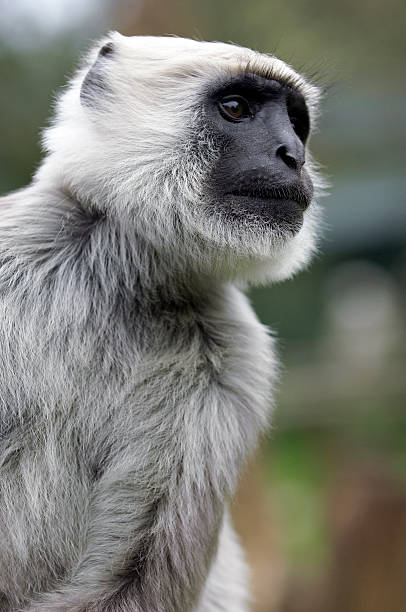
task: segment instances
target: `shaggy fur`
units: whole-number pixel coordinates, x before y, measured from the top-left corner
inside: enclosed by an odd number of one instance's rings
[[[204,197],[211,171],[222,149],[205,125],[201,102],[210,83],[243,70],[280,80],[303,92],[314,123],[319,91],[277,58],[228,44],[199,42],[176,38],[124,37],[114,31],[94,49],[59,101],[55,121],[44,135],[46,155],[30,186],[0,199],[0,340],[2,363],[0,370],[0,610],[39,612],[245,612],[248,608],[246,568],[226,510],[242,468],[268,423],[276,367],[271,336],[258,320],[237,284],[285,279],[306,264],[314,248],[318,206],[314,201],[306,212],[302,229],[295,235],[284,235],[258,220],[229,224]]]

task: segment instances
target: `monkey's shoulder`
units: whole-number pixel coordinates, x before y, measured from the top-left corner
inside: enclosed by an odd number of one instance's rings
[[[259,321],[246,296],[234,286],[228,286],[224,294],[222,308],[220,306],[212,318],[208,312],[205,330],[215,340],[202,351],[202,359],[206,359],[206,367],[211,369],[211,381],[218,400],[231,407],[238,407],[239,416],[248,419],[260,429],[266,428],[272,403],[272,390],[278,370],[274,339],[269,329]],[[249,427],[247,421],[244,427]]]
[[[246,296],[233,285],[228,285],[212,310],[208,309],[201,319],[200,324],[206,335],[206,344],[202,343],[203,353],[210,354],[210,349],[221,358],[222,366],[220,370],[225,374],[229,372],[240,373],[241,377],[254,376],[255,371],[262,374],[265,379],[271,378],[276,366],[274,340],[268,328],[260,323]]]
[[[163,351],[154,351],[138,364],[135,392],[128,410],[134,417],[126,435],[134,435],[137,444],[149,439],[152,449],[155,443],[160,445],[161,453],[167,453],[173,443],[185,444],[200,468],[194,477],[198,480],[207,473],[217,489],[233,491],[239,469],[246,458],[255,448],[259,434],[268,427],[272,404],[272,390],[277,370],[273,339],[268,329],[259,322],[246,297],[234,287],[227,287],[205,307],[184,317],[182,325],[177,321],[179,338]],[[162,439],[166,439],[166,450],[162,449]],[[189,439],[193,440],[192,447],[186,444]]]
[[[150,383],[154,389],[159,388],[163,400],[169,403],[173,397],[177,402],[182,395],[188,403],[193,396],[193,402],[202,405],[209,403],[240,403],[268,414],[271,403],[273,384],[278,370],[273,338],[268,328],[260,323],[245,295],[233,286],[226,286],[205,308],[196,313],[191,314],[176,324],[179,331],[178,341],[172,343],[168,350],[154,353],[146,361],[147,365],[140,363],[141,370],[147,371],[149,380],[159,381],[159,385]]]

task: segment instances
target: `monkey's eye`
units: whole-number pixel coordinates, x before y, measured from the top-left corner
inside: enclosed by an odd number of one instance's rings
[[[252,118],[253,114],[247,100],[242,97],[238,95],[230,95],[221,99],[219,103],[219,110],[222,115],[226,120],[231,121],[238,122],[248,118]]]

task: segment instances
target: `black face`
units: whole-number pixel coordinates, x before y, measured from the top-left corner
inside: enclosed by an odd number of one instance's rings
[[[213,172],[211,183],[212,196],[218,208],[231,219],[240,220],[245,223],[250,220],[260,221],[280,230],[294,233],[300,229],[303,219],[303,213],[310,203],[313,193],[313,187],[305,166],[305,145],[309,132],[309,116],[303,96],[289,86],[251,74],[244,74],[216,87],[209,93],[206,114],[210,127],[221,146],[221,155]]]

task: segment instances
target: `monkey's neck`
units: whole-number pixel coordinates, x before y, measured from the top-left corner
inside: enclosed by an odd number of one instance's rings
[[[89,311],[93,317],[103,318],[136,313],[138,317],[154,317],[199,309],[210,299],[210,295],[218,292],[219,283],[201,272],[196,272],[187,263],[186,254],[181,252],[174,237],[171,251],[167,246],[157,245],[137,232],[136,219],[121,219],[116,216],[103,214],[80,202],[65,190],[58,189],[43,191],[39,187],[25,189],[21,199],[25,202],[29,193],[28,205],[21,208],[14,238],[14,250],[20,261],[22,253],[27,266],[36,269],[47,285],[52,286],[49,295],[57,295],[59,291],[67,293],[62,284],[72,287],[72,301],[75,297],[91,305]]]
[[[143,352],[157,355],[178,353],[188,347],[199,352],[224,340],[223,325],[226,287],[221,283],[186,270],[176,256],[164,255],[136,233],[135,227],[99,214],[90,214],[87,208],[59,193],[33,191],[29,188],[2,201],[8,225],[0,224],[0,255],[4,256],[5,265],[0,265],[0,274],[9,290],[7,295],[9,315],[15,317],[17,333],[25,333],[20,323],[28,325],[24,340],[34,368],[39,354],[53,364],[63,355],[69,366],[90,375],[96,362],[108,381],[114,372],[118,378],[121,371],[116,368],[117,356],[131,347],[131,360],[136,361]]]

